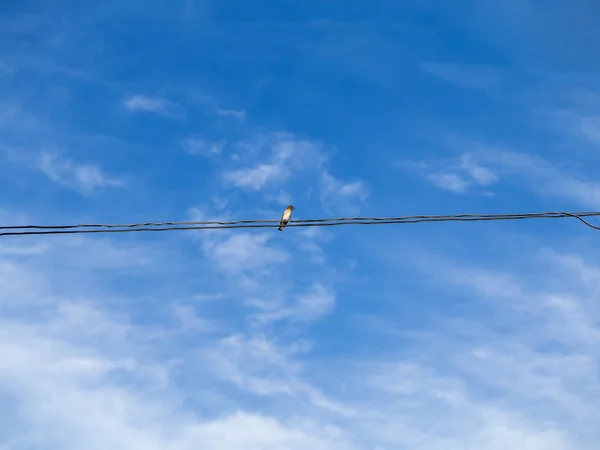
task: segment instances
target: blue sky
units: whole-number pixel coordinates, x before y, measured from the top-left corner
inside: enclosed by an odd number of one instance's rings
[[[0,257],[0,449],[174,449],[374,449],[427,450],[502,449],[545,450],[596,449],[598,440],[600,311],[596,301],[600,292],[597,234],[572,220],[455,224],[250,230],[2,238]],[[220,219],[277,219],[287,204],[296,205],[295,218],[599,210],[600,108],[598,5],[590,1],[452,1],[299,1],[155,0],[90,2],[9,2],[0,7],[0,217],[5,225]]]

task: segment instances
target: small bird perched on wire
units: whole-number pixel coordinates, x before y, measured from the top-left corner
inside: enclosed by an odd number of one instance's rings
[[[295,208],[294,206],[290,205],[285,209],[285,210],[282,215],[279,228],[277,229],[280,231],[284,230],[283,229],[287,224],[291,218],[292,212]]]

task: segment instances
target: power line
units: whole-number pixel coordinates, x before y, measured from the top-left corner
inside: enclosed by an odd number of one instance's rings
[[[0,226],[0,236],[46,235],[55,234],[80,234],[103,233],[148,232],[229,229],[239,229],[275,228],[279,226],[280,220],[236,220],[234,221],[220,221],[150,222],[119,224],[88,224],[66,225],[46,225]],[[390,217],[361,217],[293,220],[288,223],[287,227],[316,227],[352,225],[412,224],[430,222],[458,222],[545,219],[575,218],[594,230],[600,230],[600,227],[594,225],[583,218],[600,216],[600,212],[542,212],[540,213],[505,214],[468,214],[446,215],[421,215]]]

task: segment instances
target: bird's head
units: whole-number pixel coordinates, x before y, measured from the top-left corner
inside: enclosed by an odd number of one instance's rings
[[[296,208],[292,205],[289,205],[287,208],[290,210],[294,210]]]

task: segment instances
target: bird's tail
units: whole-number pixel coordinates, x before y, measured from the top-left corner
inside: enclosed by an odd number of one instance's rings
[[[282,231],[283,227],[281,225],[278,229],[278,231]]]

